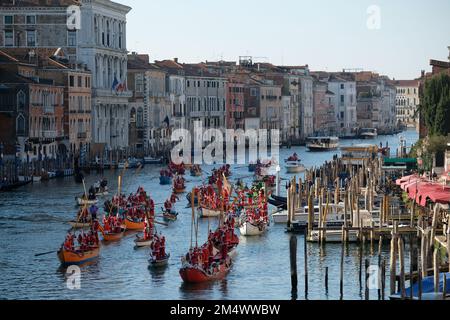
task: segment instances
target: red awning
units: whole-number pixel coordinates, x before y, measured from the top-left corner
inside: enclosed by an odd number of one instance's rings
[[[429,200],[435,203],[439,203],[446,204],[450,203],[450,187],[446,186],[444,188],[443,184],[427,180],[426,178],[415,174],[414,175],[406,176],[396,180],[396,184],[400,186],[403,191],[407,192],[409,198],[414,201],[421,206],[425,206],[428,200]],[[448,173],[446,174],[449,178]]]

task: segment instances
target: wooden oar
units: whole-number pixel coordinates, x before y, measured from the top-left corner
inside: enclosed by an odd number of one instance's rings
[[[46,255],[54,253],[55,253],[59,252],[56,250],[52,250],[54,251],[47,252],[45,253],[35,254],[35,257]]]
[[[167,227],[168,225],[169,227],[169,224],[161,222],[155,221],[153,222],[156,224],[163,225]]]

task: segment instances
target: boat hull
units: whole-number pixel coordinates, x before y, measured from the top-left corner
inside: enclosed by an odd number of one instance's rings
[[[177,220],[177,216],[179,215],[176,214],[163,214],[163,218],[164,220],[169,222],[173,222]]]
[[[303,164],[300,163],[300,161],[287,161],[285,166],[286,168],[287,173],[301,173],[305,171],[306,169]]]
[[[91,223],[85,223],[74,221],[70,221],[69,224],[70,224],[72,228],[76,229],[80,229],[89,228],[91,225]]]
[[[219,217],[221,215],[221,211],[219,210],[215,210],[211,209],[201,208],[201,216],[202,218],[215,217]]]
[[[153,241],[154,240],[150,239],[145,240],[142,238],[138,238],[134,240],[136,247],[147,247],[151,246],[151,245]]]
[[[310,152],[324,152],[336,150],[340,147],[337,146],[333,147],[326,147],[316,146],[308,145],[307,147]]]
[[[305,172],[305,167],[301,166],[287,166],[286,168],[286,172],[289,173],[301,173]]]
[[[127,230],[143,230],[145,227],[145,222],[134,222],[128,219],[128,218],[126,219],[125,220],[125,225]]]
[[[265,233],[267,229],[267,225],[264,224],[262,228],[260,228],[248,222],[244,222],[239,228],[241,235],[246,236],[257,236],[261,235]]]
[[[218,271],[211,275],[206,274],[201,270],[191,267],[185,267],[180,270],[180,275],[184,282],[189,283],[199,283],[213,281],[222,279],[226,276],[230,269],[230,267],[227,267],[225,264],[221,264]]]
[[[63,265],[67,266],[68,265],[80,265],[91,261],[99,257],[99,248],[95,248],[89,251],[83,252],[84,253],[79,253],[68,251],[62,248],[57,253],[58,257]]]
[[[86,200],[79,198],[76,199],[78,206],[90,205],[94,205],[98,203],[99,202],[96,198],[96,200]]]
[[[170,254],[167,254],[165,258],[160,260],[155,260],[151,258],[147,261],[149,261],[149,266],[153,268],[158,268],[163,267],[168,265],[169,257],[170,259]]]
[[[103,240],[109,242],[121,240],[123,238],[125,231],[125,229],[122,229],[122,231],[118,233],[103,233]]]
[[[184,193],[186,189],[184,188],[181,189],[173,188],[173,193],[178,194]]]
[[[191,171],[190,175],[194,177],[198,177],[202,176],[202,172],[200,171]]]

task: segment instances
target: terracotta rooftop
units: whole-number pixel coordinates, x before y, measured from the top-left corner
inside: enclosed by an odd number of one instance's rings
[[[420,83],[420,80],[394,80],[390,82],[392,83],[391,84],[398,87],[419,87]]]

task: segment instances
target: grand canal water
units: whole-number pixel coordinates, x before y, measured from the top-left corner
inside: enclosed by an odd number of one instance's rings
[[[240,243],[234,265],[227,278],[222,281],[198,286],[185,286],[178,273],[181,257],[189,249],[191,213],[184,195],[175,208],[180,212],[179,219],[168,227],[158,227],[167,237],[167,249],[171,254],[170,264],[165,270],[149,271],[147,262],[149,249],[134,249],[134,234],[129,234],[121,242],[102,245],[100,257],[96,262],[82,268],[80,290],[69,290],[66,285],[66,270],[61,268],[55,253],[38,257],[34,254],[57,250],[69,229],[67,222],[73,218],[76,212],[74,197],[82,192],[82,186],[75,183],[73,177],[27,186],[15,192],[0,194],[0,299],[156,299],[161,300],[184,299],[196,300],[213,299],[291,299],[289,252],[289,234],[285,234],[284,225],[272,225],[268,233],[261,237],[253,238],[240,237]],[[304,291],[303,236],[298,236],[298,255],[299,277],[298,299],[339,299],[339,266],[341,245],[327,244],[322,250],[317,244],[307,243],[309,274],[309,291],[306,297]],[[124,192],[135,192],[139,186],[143,186],[157,203],[163,202],[170,194],[170,186],[160,186],[158,179],[161,166],[147,166],[138,173],[128,170],[124,178]],[[357,245],[350,245],[345,255],[344,299],[359,300],[363,298],[363,288],[359,282],[359,257]],[[302,146],[288,150],[281,149],[281,160],[294,152],[298,153],[307,167],[320,165],[338,152],[310,153]],[[381,136],[371,142],[378,144],[389,142],[394,154],[399,142],[399,136]],[[234,166],[231,181],[242,177],[250,182],[248,170],[242,166]],[[402,133],[409,146],[417,141],[418,135],[413,130]],[[199,242],[203,243],[206,238],[208,220],[201,221]],[[112,189],[116,188],[117,171],[105,173]],[[201,178],[186,177],[188,189],[201,183]],[[378,258],[367,247],[364,251],[364,256],[376,264]],[[329,292],[324,291],[325,267],[329,267]],[[88,186],[98,180],[101,176],[91,175],[86,177]],[[350,145],[368,141],[344,140],[341,145]],[[383,256],[388,260],[388,248],[384,247]],[[210,225],[215,226],[218,221],[210,220]],[[376,291],[372,291],[371,298],[376,298]],[[203,168],[209,172],[212,166]],[[281,176],[289,178],[283,171]]]

